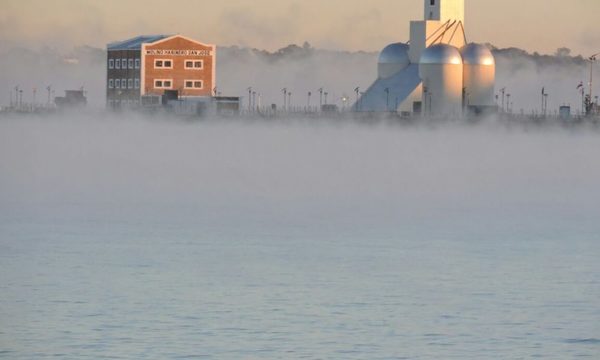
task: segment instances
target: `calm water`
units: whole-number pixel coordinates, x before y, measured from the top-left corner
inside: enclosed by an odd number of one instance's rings
[[[83,123],[69,121],[0,123],[0,323],[0,359],[122,359],[551,359],[600,358],[600,161],[600,135],[559,132],[525,134],[496,129],[426,129],[245,125],[174,125],[87,120]]]

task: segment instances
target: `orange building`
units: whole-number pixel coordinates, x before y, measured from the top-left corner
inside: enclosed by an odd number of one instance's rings
[[[169,36],[163,35],[156,36],[141,36],[124,41],[109,44],[107,48],[107,105],[114,108],[132,104],[139,104],[142,96],[162,96],[168,89],[172,93],[176,92],[179,97],[211,97],[216,84],[215,80],[216,64],[216,46],[202,43],[180,35]]]

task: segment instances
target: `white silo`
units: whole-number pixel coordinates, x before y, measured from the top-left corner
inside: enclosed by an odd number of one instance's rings
[[[409,54],[409,45],[402,43],[394,43],[385,47],[380,54],[378,62],[378,74],[379,78],[388,78],[396,74],[410,65]]]
[[[423,84],[423,113],[427,115],[438,116],[457,116],[462,114],[463,72],[463,64],[460,52],[457,48],[446,44],[437,44],[429,47],[423,51],[420,59],[419,70],[419,74]]]
[[[495,60],[493,54],[487,46],[479,44],[471,43],[461,49],[464,66],[463,74],[465,103],[466,106],[471,106],[480,108],[494,105],[495,66]]]

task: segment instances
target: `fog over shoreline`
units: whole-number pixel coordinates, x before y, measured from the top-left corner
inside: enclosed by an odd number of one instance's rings
[[[218,89],[225,95],[246,96],[248,86],[258,93],[263,105],[282,104],[281,88],[287,88],[292,94],[292,105],[301,107],[308,105],[308,92],[312,93],[311,105],[318,104],[318,89],[323,88],[329,95],[328,101],[340,104],[342,95],[354,100],[354,90],[357,86],[364,90],[376,79],[377,52],[353,52],[317,49],[306,43],[302,45],[290,45],[274,52],[249,48],[234,47],[219,47],[217,55],[217,77]],[[97,108],[103,107],[105,102],[106,50],[87,46],[76,47],[70,52],[60,52],[51,48],[45,48],[36,50],[5,45],[0,47],[0,65],[3,69],[0,73],[0,103],[9,104],[12,89],[17,86],[24,90],[24,101],[30,102],[32,98],[32,89],[37,88],[37,102],[45,102],[47,98],[46,87],[51,84],[56,91],[55,96],[60,96],[65,89],[77,89],[83,86],[87,92],[90,105]],[[581,82],[587,84],[589,76],[589,64],[580,56],[572,56],[567,48],[558,49],[554,55],[531,54],[523,50],[514,48],[502,49],[493,48],[497,63],[496,91],[506,87],[506,93],[511,93],[512,110],[518,113],[522,110],[527,114],[533,111],[539,111],[541,90],[543,86],[549,95],[549,113],[557,111],[560,105],[571,105],[574,113],[580,109],[581,96],[576,87]],[[600,95],[600,81],[593,91]],[[596,67],[594,74],[600,79],[600,70]]]
[[[125,117],[71,114],[46,117],[11,117],[0,120],[0,195],[2,212],[8,214],[19,209],[44,211],[59,204],[78,204],[86,208],[134,208],[143,204],[158,211],[164,205],[191,206],[200,212],[231,211],[240,216],[247,211],[258,216],[300,215],[312,218],[315,212],[348,219],[358,216],[392,218],[401,214],[451,210],[459,214],[481,208],[490,211],[520,211],[534,207],[541,213],[559,211],[565,205],[584,214],[600,204],[596,189],[600,171],[596,157],[600,150],[597,131],[564,131],[553,129],[526,131],[491,125],[472,126],[456,124],[405,127],[388,125],[368,126],[331,121],[311,122],[302,121],[280,122],[209,121],[188,123],[157,118],[150,120],[132,114]]]

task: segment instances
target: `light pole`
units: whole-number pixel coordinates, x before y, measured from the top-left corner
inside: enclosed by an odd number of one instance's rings
[[[253,91],[252,94],[252,108],[254,112],[256,108],[256,91]]]
[[[501,90],[502,96],[502,111],[504,114],[505,110],[505,92],[506,88],[502,88]]]
[[[320,99],[319,108],[319,112],[322,108],[323,102],[323,89],[322,87],[319,89],[318,90],[320,94]]]
[[[589,92],[590,100],[592,99],[593,91],[593,66],[595,61],[597,61],[597,57],[598,55],[599,57],[600,53],[599,53],[589,57],[590,63],[590,73]]]
[[[307,95],[307,111],[310,111],[311,99],[311,95],[313,94],[309,91]]]
[[[292,96],[292,92],[289,92],[288,95],[288,108],[290,109],[292,108],[291,101]]]
[[[389,88],[385,88],[384,91],[386,94],[386,111],[388,112],[390,111],[389,104],[389,92],[390,92]]]
[[[252,110],[252,87],[248,87],[247,91],[248,91],[249,96],[248,97],[248,111],[251,112]]]

